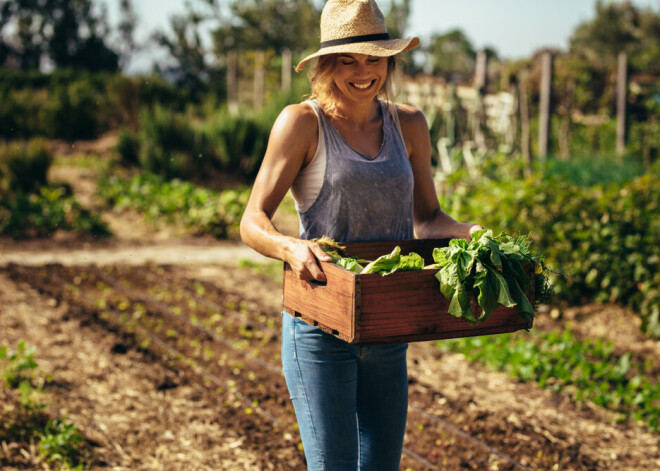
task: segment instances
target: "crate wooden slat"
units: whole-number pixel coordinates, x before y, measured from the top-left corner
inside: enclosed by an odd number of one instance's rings
[[[395,273],[390,275],[370,274],[359,275],[329,263],[321,263],[327,278],[327,283],[301,281],[285,263],[284,272],[283,299],[284,310],[350,343],[361,344],[371,344],[405,342],[464,337],[509,332],[531,328],[532,324],[522,320],[513,308],[500,307],[490,315],[488,320],[473,326],[461,319],[456,318],[448,313],[449,302],[440,292],[435,269]],[[402,255],[414,251],[424,257],[427,263],[432,263],[432,248],[446,246],[447,239],[374,242],[346,244],[348,253],[369,260],[388,253],[398,244],[402,249]],[[525,268],[531,282],[529,297],[532,304],[534,295],[533,270],[531,266]]]

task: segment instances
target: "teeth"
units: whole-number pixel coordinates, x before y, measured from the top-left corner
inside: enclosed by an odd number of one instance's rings
[[[372,85],[373,81],[365,84],[361,84],[353,83],[353,87],[354,86],[359,89],[366,89],[370,87]]]

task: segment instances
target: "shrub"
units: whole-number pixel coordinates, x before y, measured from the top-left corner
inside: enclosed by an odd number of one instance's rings
[[[70,194],[65,187],[51,186],[42,186],[37,193],[26,193],[20,192],[0,198],[0,234],[6,234],[14,238],[23,237],[36,237],[51,236],[56,230],[74,231],[80,233],[101,236],[111,235],[109,229],[99,214],[91,212],[81,206],[74,196]]]
[[[125,167],[138,166],[139,164],[140,142],[136,134],[124,128],[119,131],[117,144],[115,149],[118,155],[120,164]]]
[[[497,231],[530,234],[539,250],[546,255],[548,266],[564,274],[552,281],[558,295],[569,302],[583,302],[589,300],[618,302],[634,309],[642,316],[645,332],[660,338],[658,278],[660,267],[660,176],[647,174],[627,182],[607,185],[577,186],[555,175],[538,173],[527,179],[497,182],[484,179],[477,183],[457,186],[450,199],[446,198],[442,206],[458,219],[476,221]]]
[[[49,92],[49,97],[42,111],[43,132],[45,136],[53,138],[61,138],[70,140],[81,139],[91,139],[96,138],[101,130],[99,119],[100,111],[100,98],[91,80],[83,78],[67,85],[52,86]]]
[[[31,193],[47,183],[47,175],[53,160],[52,154],[42,140],[32,140],[27,142],[21,141],[0,144],[0,196],[18,192]]]

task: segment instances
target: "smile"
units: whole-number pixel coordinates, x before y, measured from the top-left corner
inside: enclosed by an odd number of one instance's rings
[[[356,88],[363,90],[365,90],[371,87],[375,82],[375,80],[373,80],[367,83],[359,83],[351,82],[351,85]]]

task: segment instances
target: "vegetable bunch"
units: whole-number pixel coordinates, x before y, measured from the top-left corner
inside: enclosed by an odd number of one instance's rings
[[[523,319],[531,321],[534,317],[534,309],[526,296],[531,281],[522,267],[528,264],[535,264],[535,272],[540,275],[543,269],[542,262],[530,251],[531,241],[525,236],[511,237],[503,233],[494,237],[492,230],[480,230],[473,233],[471,242],[461,239],[452,239],[447,247],[433,249],[433,257],[439,270],[435,277],[440,281],[440,290],[445,297],[450,300],[449,313],[473,324],[487,320],[490,313],[500,306],[514,307]],[[479,308],[477,313],[473,312],[471,298],[474,297]]]

